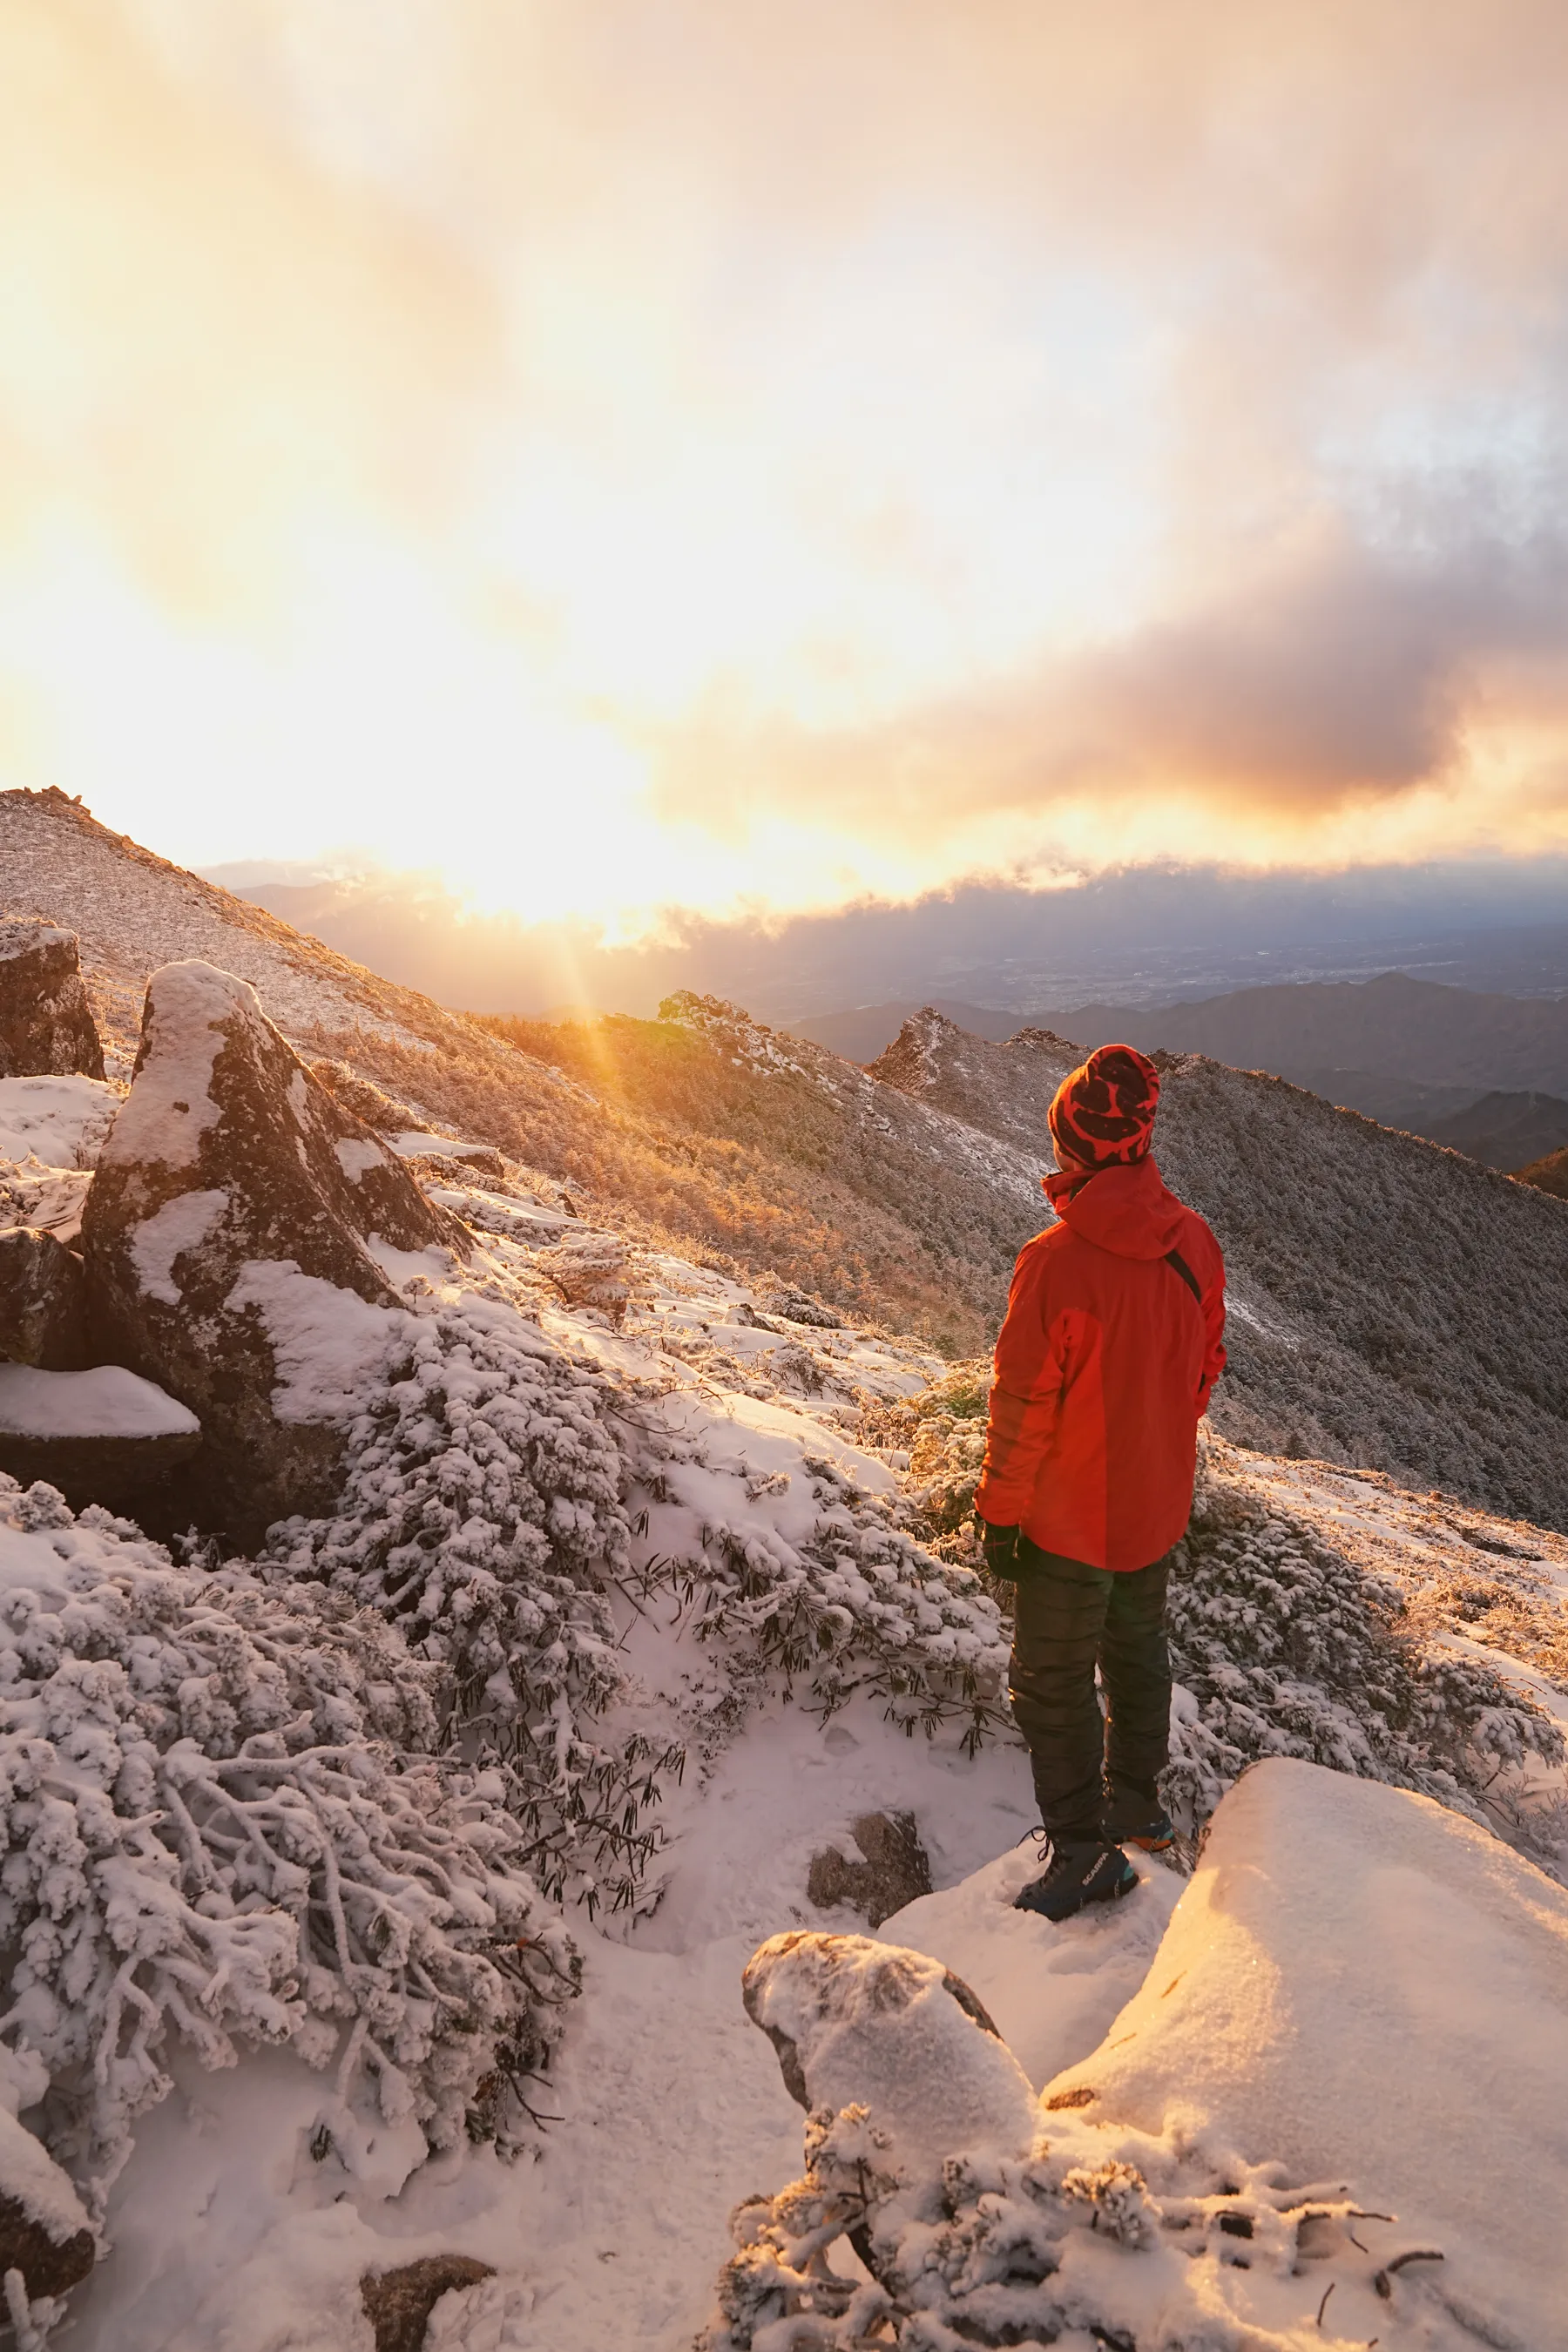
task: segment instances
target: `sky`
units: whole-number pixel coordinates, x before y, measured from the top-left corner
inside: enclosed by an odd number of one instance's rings
[[[267,860],[436,873],[477,908],[650,937],[676,908],[765,919],[985,881],[1042,886],[1150,860],[1301,868],[1562,854],[1568,846],[1568,14],[1556,0],[0,0],[0,784],[56,785],[181,863]]]

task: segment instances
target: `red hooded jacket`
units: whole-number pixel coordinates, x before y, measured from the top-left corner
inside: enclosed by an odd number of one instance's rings
[[[992,1525],[1017,1525],[1042,1549],[1112,1570],[1135,1570],[1160,1559],[1185,1530],[1193,1500],[1196,1426],[1225,1362],[1224,1257],[1206,1223],[1166,1189],[1152,1157],[1044,1180],[1061,1221],[1026,1244],[1019,1255],[995,1355],[985,1460],[975,1505]],[[1177,1251],[1198,1286],[1199,1297],[1166,1259]]]

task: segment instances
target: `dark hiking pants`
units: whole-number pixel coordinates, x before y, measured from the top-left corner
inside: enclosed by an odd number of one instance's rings
[[[1169,1557],[1136,1571],[1112,1572],[1041,1550],[1021,1537],[1010,1688],[1015,1717],[1029,1749],[1040,1818],[1055,1843],[1089,1842],[1100,1837],[1105,1777],[1156,1804],[1158,1777],[1167,1762],[1171,1677],[1164,1622]],[[1096,1664],[1103,1682],[1109,1721],[1103,1721],[1096,1690]]]

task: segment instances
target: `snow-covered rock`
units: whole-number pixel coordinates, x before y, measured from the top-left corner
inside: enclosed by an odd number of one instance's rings
[[[807,2112],[862,2104],[889,2151],[951,2150],[981,2143],[1012,2154],[1029,2145],[1034,2103],[1029,2083],[976,1996],[938,1961],[870,1938],[793,1931],[773,1937],[752,1958],[742,1981],[746,2011],[775,2046],[786,2089]]]
[[[1568,2339],[1568,2290],[1560,2256],[1568,2218],[1562,2119],[1568,2093],[1568,1894],[1482,1831],[1420,1796],[1281,1759],[1259,1765],[1228,1794],[1142,1983],[1093,2050],[1047,2082],[1023,2135],[1010,2087],[986,2110],[948,2115],[952,2055],[909,2038],[901,2004],[880,2000],[878,1971],[919,1969],[917,1954],[870,1944],[826,1999],[808,1964],[757,2021],[823,2048],[822,2104],[808,2119],[805,2177],[737,2210],[710,2352],[783,2343],[848,2347],[871,2336],[920,2347],[1092,2342],[1154,2352],[1291,2352],[1314,2344],[1458,2352],[1475,2344],[1536,2348]],[[1100,1922],[1084,1919],[1049,1932],[1088,1966]],[[859,2287],[828,2252],[843,2236],[869,2274]],[[1008,1912],[1011,1936],[1022,1948],[1040,1926]],[[752,1964],[771,1978],[781,1937]]]
[[[0,1229],[0,1362],[65,1371],[80,1368],[91,1360],[82,1260],[52,1233],[24,1224]]]
[[[103,1054],[79,971],[79,943],[75,934],[47,922],[0,919],[0,1078],[79,1072],[101,1081],[104,1075]]]
[[[42,2101],[49,2086],[47,2068],[30,2053],[0,2046],[0,2280],[15,2269],[28,2304],[60,2297],[90,2273],[98,2254],[98,2234],[68,2176],[18,2119],[18,2108]]]
[[[828,1846],[813,1856],[806,1889],[809,1900],[819,1909],[832,1909],[842,1904],[860,1913],[873,1930],[890,1916],[931,1892],[930,1864],[912,1813],[863,1813],[850,1824],[859,1859],[847,1858],[838,1846]]]
[[[206,964],[167,965],[148,984],[142,1045],[131,1091],[106,1141],[82,1220],[89,1295],[103,1349],[166,1388],[198,1413],[206,1437],[205,1517],[245,1541],[288,1510],[321,1506],[331,1496],[342,1443],[342,1382],[310,1379],[301,1363],[324,1349],[360,1370],[394,1342],[395,1287],[374,1252],[435,1253],[426,1270],[441,1270],[468,1242],[462,1228],[426,1199],[400,1160],[317,1082],[263,1014],[249,985]]]
[[[200,1427],[194,1413],[155,1385],[117,1365],[59,1372],[15,1363],[0,1363],[0,1471],[26,1487],[41,1480],[79,1510],[94,1506],[134,1515],[143,1525],[172,1524],[180,1497],[173,1481],[201,1448]]]
[[[1442,2266],[1396,2288],[1394,2315],[1445,2305],[1485,2343],[1568,2341],[1568,1892],[1485,1831],[1423,1797],[1285,1759],[1262,1762],[1236,1785],[1215,1812],[1203,1858],[1144,1982],[1097,2052],[1046,2086],[1044,2109],[1081,2100],[1087,2120],[1129,2126],[1156,2141],[1274,2161],[1292,2182],[1342,2181],[1389,2220],[1367,2219],[1366,2334],[1379,2333],[1375,2273],[1412,2246],[1441,2251]]]
[[[468,2255],[428,2255],[390,2269],[365,2273],[361,2284],[362,2302],[374,2335],[375,2352],[426,2352],[428,2322],[437,2303],[446,2295],[476,2286],[494,2275],[491,2266]]]

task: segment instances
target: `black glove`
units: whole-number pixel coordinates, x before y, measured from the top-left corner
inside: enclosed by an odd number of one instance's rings
[[[1001,1526],[994,1525],[976,1513],[977,1521],[987,1570],[994,1577],[1005,1581],[1016,1581],[1017,1574],[1017,1552],[1021,1530],[1017,1525]]]

